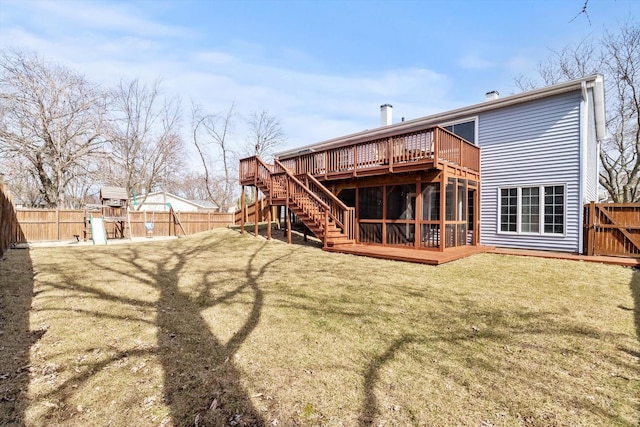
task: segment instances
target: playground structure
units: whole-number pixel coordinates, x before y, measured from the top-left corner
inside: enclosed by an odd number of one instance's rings
[[[108,239],[124,239],[125,237],[132,238],[130,220],[128,206],[128,198],[126,189],[122,187],[102,187],[100,191],[101,204],[90,204],[85,206],[85,216],[84,241],[87,241],[90,237],[94,244],[106,244]],[[100,216],[97,216],[99,210]]]
[[[155,218],[156,212],[168,212],[170,217],[169,234],[171,235],[173,225],[173,235],[177,236],[177,228],[179,227],[183,235],[187,235],[186,231],[181,221],[177,212],[175,211],[170,203],[146,202],[145,206],[158,206],[163,208],[159,210],[155,209],[142,211],[144,216],[144,226],[147,237],[152,237],[155,227]]]
[[[128,196],[125,188],[119,187],[102,187],[100,191],[101,204],[89,204],[84,207],[84,241],[91,239],[94,244],[105,244],[110,239],[118,239],[133,238]],[[178,215],[170,203],[162,203],[163,207],[167,209],[170,216],[169,235],[178,235],[178,228],[184,235],[188,235]],[[146,237],[150,237],[154,235],[156,211],[149,212],[143,211]],[[150,203],[159,205],[159,203]]]

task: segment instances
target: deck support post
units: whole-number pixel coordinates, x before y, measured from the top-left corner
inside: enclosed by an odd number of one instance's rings
[[[479,204],[480,202],[480,198],[479,196],[480,188],[478,184],[478,188],[473,191],[474,215],[474,222],[473,245],[477,247],[480,243],[480,208]]]
[[[287,238],[288,244],[291,244],[292,243],[291,224],[291,212],[287,205],[287,214],[286,218],[287,222],[286,229],[287,227]]]
[[[446,226],[445,222],[446,214],[446,187],[447,175],[445,171],[442,171],[440,175],[440,228],[439,251],[443,253],[445,248],[446,232]]]
[[[271,204],[268,204],[267,213],[267,240],[271,240],[272,238],[271,222],[272,220],[272,208]]]
[[[292,244],[291,229],[291,212],[289,208],[290,188],[290,184],[289,179],[287,179],[286,184],[286,203],[285,207],[286,215],[286,222],[287,236],[288,244]]]
[[[245,187],[243,184],[241,187],[241,216],[240,220],[241,230],[241,234],[244,234],[245,230],[244,231],[245,217],[245,208],[246,210],[245,201]]]
[[[254,202],[254,236],[258,237],[259,233],[259,223],[260,217],[262,214],[262,203],[263,203],[262,199],[259,199],[259,196],[257,187],[256,186],[255,196],[256,200]]]

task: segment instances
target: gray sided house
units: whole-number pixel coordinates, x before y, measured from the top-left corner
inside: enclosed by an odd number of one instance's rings
[[[604,87],[602,75],[596,75],[502,98],[489,92],[486,102],[438,114],[391,124],[391,105],[381,106],[381,127],[280,153],[272,166],[253,158],[241,160],[241,184],[258,186],[273,204],[301,205],[313,199],[324,200],[312,209],[293,205],[294,212],[312,225],[311,211],[327,211],[330,218],[323,225],[320,217],[312,231],[331,237],[343,233],[343,241],[336,240],[336,244],[399,246],[409,249],[446,251],[459,246],[476,245],[582,253],[583,205],[598,198],[598,145],[605,135]],[[289,176],[293,184],[311,189],[309,198],[284,196],[282,174]],[[341,200],[334,203],[343,207],[343,213],[336,213],[330,202],[334,196]],[[331,239],[325,237],[325,247],[331,246]]]

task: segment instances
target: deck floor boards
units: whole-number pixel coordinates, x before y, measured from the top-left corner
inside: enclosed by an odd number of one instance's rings
[[[491,253],[506,255],[529,256],[553,259],[559,259],[592,262],[640,268],[640,258],[606,256],[590,256],[571,253],[555,252],[550,251],[534,250],[513,249],[507,248],[495,248]]]
[[[611,256],[590,256],[568,253],[547,251],[499,248],[484,246],[464,246],[446,249],[444,252],[397,247],[387,247],[372,245],[357,244],[326,248],[327,251],[394,260],[434,265],[438,265],[479,253],[490,253],[502,255],[528,256],[552,259],[558,259],[600,263],[640,268],[640,258],[615,257]]]
[[[325,248],[326,251],[344,253],[363,256],[410,262],[437,265],[452,261],[475,254],[493,251],[494,247],[482,246],[463,246],[452,248],[448,248],[444,252],[428,250],[419,250],[411,248],[381,246],[356,244],[357,245],[344,245],[333,247]]]

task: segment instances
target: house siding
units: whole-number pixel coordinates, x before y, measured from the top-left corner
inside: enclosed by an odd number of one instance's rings
[[[580,248],[580,214],[581,210],[580,189],[580,115],[581,91],[576,91],[480,114],[478,118],[478,141],[481,148],[481,244],[501,247],[578,252]],[[526,234],[510,234],[498,232],[499,188],[533,186],[540,185],[565,185],[565,235]]]

